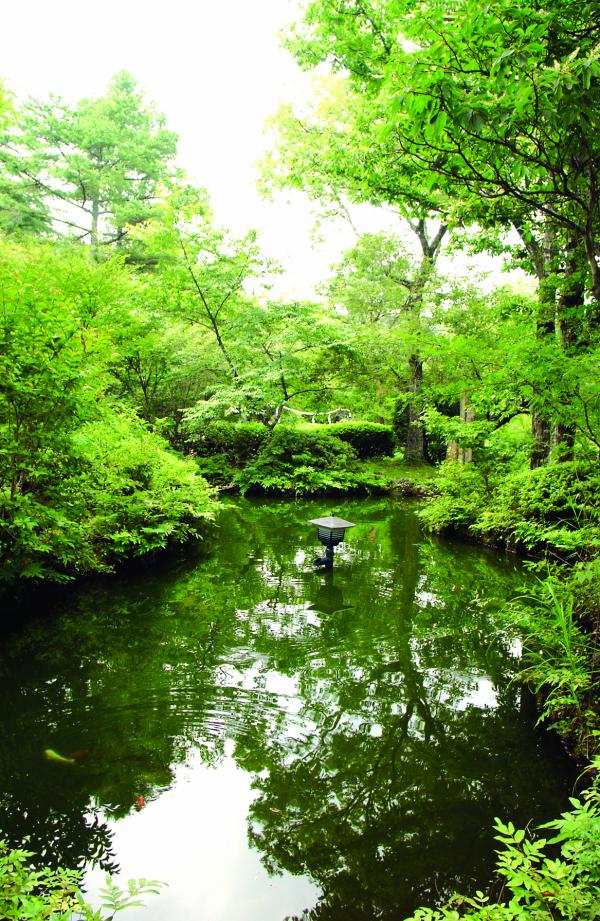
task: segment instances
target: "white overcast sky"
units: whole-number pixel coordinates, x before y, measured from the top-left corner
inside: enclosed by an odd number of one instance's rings
[[[285,275],[277,284],[278,293],[288,296],[310,296],[314,282],[326,275],[329,265],[356,240],[350,228],[341,223],[324,231],[327,240],[316,247],[311,239],[311,206],[301,193],[280,195],[274,203],[263,201],[256,190],[257,164],[268,142],[263,124],[282,102],[299,101],[310,92],[310,77],[302,73],[280,43],[279,33],[286,25],[299,18],[302,0],[144,0],[37,0],[4,2],[2,12],[3,46],[0,61],[0,76],[17,96],[45,97],[50,91],[73,102],[85,96],[102,95],[112,74],[125,68],[138,80],[146,95],[166,115],[168,126],[179,134],[179,161],[193,181],[208,188],[217,221],[240,235],[253,226],[260,231],[264,251],[284,265]],[[358,212],[357,226],[362,233],[383,224],[371,208]]]

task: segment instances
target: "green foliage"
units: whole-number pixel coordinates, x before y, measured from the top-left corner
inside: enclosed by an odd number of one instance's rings
[[[600,478],[596,467],[575,462],[565,462],[528,470],[524,470],[505,477],[499,483],[492,502],[480,510],[473,528],[478,533],[492,536],[510,545],[532,550],[546,549],[562,559],[573,560],[600,549],[599,527],[600,523]]]
[[[569,574],[558,571],[547,573],[532,595],[518,598],[507,608],[507,613],[523,640],[523,669],[519,677],[534,688],[542,705],[540,721],[547,721],[556,727],[579,755],[589,760],[597,751],[600,740],[600,710],[598,706],[598,688],[600,681],[598,653],[600,618],[600,566],[598,558],[579,565]]]
[[[176,149],[176,135],[165,128],[165,120],[153,105],[146,104],[136,82],[130,74],[122,70],[112,78],[105,96],[80,100],[74,107],[56,96],[47,101],[32,100],[24,107],[19,120],[12,165],[16,172],[34,178],[43,188],[60,223],[78,238],[94,245],[101,243],[123,243],[128,227],[148,218],[152,212],[159,184],[173,174],[172,162]],[[59,206],[68,201],[70,209],[66,218]]]
[[[20,578],[62,580],[78,573],[110,570],[117,563],[131,556],[140,556],[202,534],[208,521],[212,519],[211,501],[206,483],[199,475],[192,460],[175,456],[159,436],[148,431],[140,421],[130,414],[107,412],[104,419],[87,423],[75,432],[63,452],[55,458],[55,468],[62,476],[47,474],[25,493],[17,491],[13,497],[3,493],[2,581],[10,581]]]
[[[158,893],[160,884],[156,881],[138,880],[128,880],[127,890],[122,890],[109,875],[101,892],[101,909],[95,910],[86,900],[79,887],[81,872],[59,868],[55,871],[48,868],[34,869],[31,864],[32,852],[19,849],[12,849],[4,842],[0,840],[0,915],[4,921],[76,921],[111,921],[117,912],[143,904],[139,897]]]
[[[465,529],[476,536],[522,550],[539,552],[547,551],[559,559],[573,561],[598,551],[600,540],[598,536],[600,499],[600,480],[596,467],[576,462],[555,463],[533,470],[521,469],[511,472],[507,465],[500,463],[494,469],[492,453],[485,463],[460,464],[449,462],[442,464],[436,484],[438,494],[420,514],[424,523],[434,531]],[[474,424],[473,438],[477,438],[477,426]]]
[[[411,288],[414,284],[414,261],[398,238],[388,233],[362,235],[355,246],[346,251],[340,264],[335,267],[335,274],[328,283],[326,290],[332,304],[341,307],[359,322],[379,323],[383,326],[394,323],[402,313],[410,310]]]
[[[0,232],[20,236],[35,234],[43,235],[50,230],[49,211],[41,189],[33,175],[25,175],[23,169],[24,164],[15,137],[18,132],[17,123],[19,119],[13,100],[3,85],[0,84]]]
[[[7,921],[50,921],[55,918],[69,918],[78,905],[77,895],[79,879],[79,874],[74,871],[61,869],[54,871],[49,869],[35,870],[30,865],[31,852],[9,848],[5,842],[0,841],[0,915]]]
[[[313,429],[328,433],[348,444],[355,450],[359,459],[365,459],[384,455],[391,456],[394,452],[395,443],[392,426],[376,423],[358,422],[339,422],[332,425],[314,425]]]
[[[504,823],[496,818],[496,838],[503,846],[498,855],[497,872],[503,879],[505,889],[502,902],[494,902],[480,890],[473,897],[455,896],[441,909],[420,908],[409,921],[458,921],[462,918],[478,921],[516,921],[534,918],[540,921],[595,921],[600,910],[600,796],[597,783],[579,799],[571,798],[571,809],[556,820],[542,825],[542,830],[552,830],[555,834],[551,837],[535,838],[522,829],[516,829],[512,822]],[[559,845],[559,856],[554,848]],[[596,771],[600,768],[597,760]]]
[[[173,456],[160,436],[150,432],[130,410],[105,400],[104,391],[113,352],[103,321],[105,311],[132,293],[133,283],[119,262],[96,264],[84,250],[65,247],[3,244],[0,251],[0,291],[3,299],[0,326],[0,556],[2,581],[30,578],[62,579],[74,573],[104,570],[130,553],[138,555],[198,533],[200,522],[210,516],[210,502],[205,484],[197,475],[193,463]]]
[[[214,422],[203,427],[190,425],[187,430],[186,443],[194,452],[202,457],[208,457],[218,454],[224,455],[230,463],[236,466],[242,466],[257,455],[265,440],[269,435],[269,431],[261,423],[238,423]]]
[[[168,449],[161,437],[148,431],[142,423],[133,416],[110,414],[106,420],[88,424],[77,433],[74,439],[75,451],[86,465],[78,483],[87,514],[84,519],[87,540],[93,547],[100,564],[104,561],[115,562],[130,556],[138,556],[164,548],[169,543],[180,543],[191,537],[201,537],[204,523],[212,518],[210,495],[206,484],[198,474],[193,460],[180,457]]]
[[[542,9],[534,3],[515,4],[512,0],[494,0],[483,8],[474,0],[460,0],[448,9],[434,0],[416,5],[405,0],[389,3],[355,0],[333,5],[325,0],[311,0],[303,11],[304,21],[294,30],[289,43],[301,64],[310,69],[325,61],[346,75],[354,93],[354,108],[342,107],[338,136],[357,137],[358,153],[321,141],[325,163],[340,187],[340,179],[365,196],[379,194],[380,200],[429,203],[442,189],[448,198],[447,210],[454,224],[461,219],[504,226],[511,220],[516,224],[531,223],[531,216],[549,218],[554,228],[568,231],[578,251],[597,301],[600,293],[596,258],[598,225],[595,198],[598,145],[598,36],[594,1],[575,5],[553,0]],[[366,135],[362,143],[358,131],[362,124]]]
[[[236,486],[236,480],[239,470],[238,468],[232,466],[224,454],[219,454],[208,457],[200,457],[196,458],[196,463],[197,469],[201,476],[207,480],[211,485],[218,487],[231,487]]]
[[[386,456],[361,462],[362,471],[367,472],[382,482],[384,487],[410,495],[428,495],[431,489],[435,490],[435,481],[437,474],[437,469],[428,464],[419,465],[404,462],[402,454],[397,453],[390,457]]]
[[[359,470],[356,453],[350,445],[343,442],[327,431],[314,432],[306,430],[279,426],[264,445],[256,458],[236,478],[242,492],[259,491],[299,495],[321,494],[357,490],[367,491],[378,488],[375,479]]]
[[[420,513],[421,519],[427,528],[438,533],[455,530],[469,530],[489,500],[485,480],[476,464],[460,464],[453,462],[445,462],[440,467],[435,482],[435,493]]]

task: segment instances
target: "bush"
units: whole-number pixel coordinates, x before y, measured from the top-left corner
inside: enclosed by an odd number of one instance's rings
[[[448,462],[441,465],[436,484],[438,494],[419,515],[432,531],[462,530],[519,549],[539,552],[548,551],[563,560],[572,561],[597,552],[600,547],[600,476],[595,468],[572,462],[548,465],[534,470],[524,469],[513,472],[500,465],[491,473],[485,464]]]
[[[137,419],[119,415],[106,422],[90,424],[77,434],[76,441],[88,468],[81,486],[81,495],[88,500],[86,527],[92,544],[109,563],[131,556],[138,556],[200,536],[213,515],[209,488],[198,472],[193,460],[175,454],[158,435],[148,431]]]
[[[469,531],[490,499],[484,476],[475,464],[466,464],[451,461],[441,464],[435,483],[435,487],[438,494],[428,502],[424,508],[419,512],[419,516],[427,528],[437,533],[456,530]]]
[[[533,470],[524,470],[501,479],[490,505],[482,509],[475,526],[476,532],[492,535],[510,545],[532,550],[548,550],[563,559],[573,560],[600,549],[600,477],[597,468],[572,462],[544,466]]]
[[[37,460],[41,472],[29,492],[12,494],[6,489],[0,489],[0,516],[3,522],[0,538],[1,581],[9,582],[24,578],[63,581],[81,573],[110,571],[114,564],[131,556],[139,556],[200,535],[213,516],[208,484],[200,477],[192,460],[174,455],[161,437],[149,431],[136,416],[107,408],[104,420],[87,423],[73,433],[62,452],[40,454]]]
[[[236,478],[239,470],[231,465],[225,454],[217,454],[207,457],[200,457],[196,458],[196,466],[201,476],[214,486],[219,487],[229,486],[236,483]]]
[[[314,431],[295,428],[278,427],[264,445],[258,457],[239,474],[237,480],[242,492],[253,491],[276,492],[296,495],[324,493],[356,489],[369,490],[377,487],[371,476],[359,473],[356,453],[351,446],[342,442],[324,429]]]
[[[191,432],[186,439],[186,444],[200,456],[205,457],[221,454],[225,456],[229,462],[235,466],[242,466],[257,455],[270,432],[261,423],[243,423],[214,422],[206,425],[202,431],[195,433]]]
[[[539,722],[547,721],[568,741],[569,747],[578,756],[587,760],[600,749],[600,705],[597,692],[600,675],[599,647],[600,642],[600,558],[571,567],[556,567],[535,583],[531,594],[519,597],[510,604],[506,612],[523,643],[523,668],[518,677],[532,687],[542,708]]]
[[[311,426],[311,430],[328,433],[348,444],[354,449],[359,459],[363,459],[385,455],[393,455],[395,447],[394,434],[392,426],[367,422],[341,422],[330,425],[317,425]]]

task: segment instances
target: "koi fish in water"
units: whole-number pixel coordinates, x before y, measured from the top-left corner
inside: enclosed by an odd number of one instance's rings
[[[47,748],[43,750],[43,755],[46,760],[56,763],[68,765],[74,765],[76,762],[75,758],[71,757],[66,757],[61,755],[52,748]]]
[[[135,798],[137,811],[141,811],[145,806],[146,805],[144,797],[138,794]]]

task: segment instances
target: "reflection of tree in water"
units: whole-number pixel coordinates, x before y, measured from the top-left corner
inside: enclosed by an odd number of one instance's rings
[[[173,767],[186,759],[191,748],[198,750],[206,763],[215,764],[221,759],[226,736],[262,733],[269,722],[276,726],[285,718],[276,708],[276,696],[239,688],[239,676],[255,659],[253,648],[261,620],[235,616],[265,598],[264,574],[258,571],[256,552],[267,536],[275,548],[269,566],[282,572],[287,550],[276,545],[273,524],[276,508],[271,506],[256,520],[231,513],[225,521],[223,538],[212,556],[174,562],[106,583],[99,579],[80,591],[74,590],[54,617],[37,621],[10,641],[0,662],[0,695],[6,705],[0,751],[0,833],[16,844],[29,836],[31,844],[50,863],[77,866],[92,858],[107,868],[115,868],[109,830],[101,815],[119,818],[134,810],[139,796],[148,802],[172,784]],[[43,752],[49,748],[68,758],[76,754],[75,765],[45,760]],[[298,512],[292,509],[283,516],[291,527]]]
[[[184,560],[109,583],[99,581],[70,596],[71,608],[37,624],[12,641],[0,664],[0,694],[8,704],[0,757],[0,826],[16,841],[26,834],[56,861],[74,865],[93,858],[109,866],[114,860],[103,812],[119,817],[133,811],[138,795],[149,801],[171,785],[174,767],[197,749],[207,764],[219,763],[227,736],[235,739],[238,764],[256,775],[259,794],[250,817],[252,838],[269,865],[311,874],[324,889],[320,917],[335,917],[336,906],[348,917],[383,917],[433,897],[431,885],[444,889],[488,873],[492,846],[489,836],[493,813],[532,818],[536,802],[548,802],[554,778],[540,785],[529,724],[515,710],[506,638],[497,633],[493,610],[479,599],[507,593],[507,578],[474,550],[447,551],[441,544],[421,543],[411,513],[368,501],[345,513],[359,524],[330,574],[312,572],[315,538],[306,522],[321,510],[303,503],[246,505],[223,515],[220,541],[209,558]],[[465,703],[484,675],[495,688],[496,709],[477,707]],[[74,766],[44,762],[40,753],[48,746],[65,755],[83,751]],[[96,821],[88,817],[91,802],[97,804]],[[504,780],[506,762],[513,764],[513,775]]]
[[[335,616],[345,608],[340,586],[315,593],[315,602],[325,617],[321,626],[323,668],[315,673],[309,662],[298,678],[304,704],[298,720],[311,728],[302,738],[270,740],[258,757],[254,746],[252,761],[263,762],[263,774],[254,784],[260,795],[251,808],[250,835],[270,868],[310,874],[323,888],[323,898],[312,914],[315,918],[397,918],[410,913],[418,903],[433,903],[456,888],[471,889],[490,878],[493,863],[492,820],[495,813],[531,819],[538,801],[547,802],[547,792],[537,798],[538,777],[529,726],[522,722],[515,706],[516,690],[508,686],[506,638],[497,635],[493,617],[477,601],[480,593],[491,594],[490,575],[471,553],[471,564],[459,578],[441,580],[445,554],[430,545],[424,555],[405,528],[396,536],[397,562],[386,601],[374,605],[373,585],[355,560],[354,578],[347,588],[353,599],[352,618]],[[492,677],[497,698],[495,709],[465,703],[481,674]],[[382,619],[395,625],[391,635],[381,624]],[[465,630],[465,610],[473,620]],[[512,739],[511,748],[503,747],[503,739]],[[418,601],[418,590],[429,602]]]

